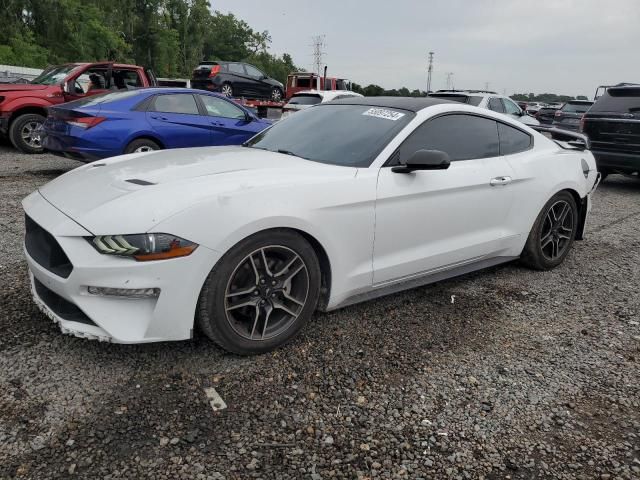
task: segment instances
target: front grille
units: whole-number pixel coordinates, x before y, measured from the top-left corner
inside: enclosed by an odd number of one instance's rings
[[[29,216],[25,215],[25,224],[26,228],[25,241],[25,246],[27,251],[33,260],[46,269],[55,274],[63,278],[68,278],[74,267],[65,253],[54,237],[35,222]]]
[[[81,310],[74,304],[65,299],[49,289],[36,278],[34,276],[34,283],[36,292],[39,298],[57,315],[63,319],[67,320],[95,326],[95,323]]]

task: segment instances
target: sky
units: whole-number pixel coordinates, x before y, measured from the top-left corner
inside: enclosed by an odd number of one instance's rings
[[[256,31],[268,30],[272,38],[271,54],[290,53],[297,65],[310,71],[313,64],[313,36],[325,34],[324,62],[328,67],[328,76],[347,78],[362,85],[373,83],[388,88],[426,89],[428,51],[435,51],[432,89],[447,88],[447,73],[453,72],[452,81],[455,88],[482,89],[486,88],[510,95],[514,93],[551,93],[592,97],[598,85],[640,81],[640,0],[344,0],[333,2],[298,0],[210,0],[213,9],[231,13],[244,20]]]

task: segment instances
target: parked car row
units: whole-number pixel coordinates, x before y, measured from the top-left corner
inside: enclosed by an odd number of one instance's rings
[[[459,102],[487,109],[507,115],[527,125],[539,125],[538,121],[529,115],[522,109],[513,100],[506,96],[497,94],[496,92],[477,90],[440,90],[434,93],[428,95],[433,98],[440,98]]]

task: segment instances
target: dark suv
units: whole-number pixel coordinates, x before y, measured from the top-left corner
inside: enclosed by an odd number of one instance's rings
[[[228,97],[242,97],[266,99],[278,102],[282,101],[284,94],[284,85],[278,81],[269,77],[252,65],[240,62],[212,61],[201,63],[193,72],[191,83],[192,88],[219,92]]]
[[[579,130],[580,124],[582,117],[590,108],[595,102],[583,100],[572,100],[567,102],[558,110],[555,113],[553,121],[553,126],[564,130],[577,131]]]
[[[582,118],[582,132],[586,134],[591,141],[591,149],[596,159],[599,171],[604,175],[615,172],[631,174],[636,173],[640,174],[640,85],[609,87]]]

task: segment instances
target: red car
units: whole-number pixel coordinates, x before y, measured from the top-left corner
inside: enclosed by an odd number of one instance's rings
[[[339,78],[318,76],[317,74],[308,72],[295,72],[287,76],[286,99],[290,99],[292,95],[301,91],[314,90],[351,90],[351,83],[349,80]]]
[[[100,63],[75,63],[49,67],[28,84],[14,84],[0,85],[0,134],[7,135],[15,147],[25,153],[39,153],[43,151],[40,135],[40,130],[46,118],[48,107],[92,95],[113,91],[153,86],[157,83],[152,72],[139,66],[104,62]]]

